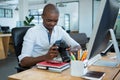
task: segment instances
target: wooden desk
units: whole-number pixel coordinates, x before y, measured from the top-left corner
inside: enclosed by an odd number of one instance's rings
[[[59,73],[51,72],[46,70],[42,70],[35,68],[33,68],[28,70],[12,75],[8,76],[8,80],[86,80],[79,77],[75,77],[70,75],[70,69],[68,69],[62,72],[63,73]],[[118,73],[119,69],[118,68],[106,67],[92,66],[88,68],[91,70],[97,71],[101,71],[106,72],[105,77],[104,75],[103,80],[113,80],[117,73]]]
[[[11,34],[0,34],[0,59],[5,59],[7,57],[8,53],[9,45],[9,41]]]
[[[120,71],[117,76],[116,76],[114,80],[120,80]]]
[[[18,73],[8,76],[8,80],[86,80],[84,79],[79,77],[75,77],[70,75],[70,69],[68,69],[64,71],[61,73],[49,72],[51,71],[36,69],[38,68],[34,68]],[[117,80],[120,80],[120,73],[119,75],[120,71],[120,67],[107,67],[103,66],[105,67],[101,66],[91,66],[90,65],[89,70],[98,71],[100,71],[105,72],[105,77],[104,75],[103,80],[115,80],[113,79]],[[116,55],[114,54],[109,54],[101,59],[106,60],[114,61],[116,59],[112,59],[110,58]]]

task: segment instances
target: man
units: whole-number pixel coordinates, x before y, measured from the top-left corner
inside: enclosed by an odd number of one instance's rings
[[[23,46],[21,54],[19,57],[20,65],[23,67],[28,67],[33,66],[37,63],[41,61],[47,60],[51,60],[56,57],[57,57],[59,53],[57,49],[56,50],[57,46],[54,46],[54,43],[58,40],[63,40],[70,46],[71,50],[74,49],[74,50],[77,49],[77,50],[80,49],[80,45],[67,34],[61,27],[56,25],[58,21],[59,16],[59,12],[55,5],[51,4],[49,4],[45,6],[43,12],[42,16],[43,22],[40,26],[36,26],[29,29],[25,35],[24,38]]]

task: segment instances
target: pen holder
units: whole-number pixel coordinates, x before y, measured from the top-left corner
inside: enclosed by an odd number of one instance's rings
[[[71,61],[71,75],[73,76],[80,77],[86,73],[87,72],[87,68],[84,62],[83,61],[79,61],[77,60],[75,61]]]

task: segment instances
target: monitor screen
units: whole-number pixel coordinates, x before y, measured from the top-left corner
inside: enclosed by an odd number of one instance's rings
[[[2,32],[5,33],[10,32],[10,30],[9,26],[0,26]]]
[[[115,0],[102,0],[100,4],[100,7],[98,11],[99,11],[97,17],[93,30],[92,35],[91,35],[89,43],[87,48],[88,50],[88,54],[87,58],[88,60],[94,57],[98,54],[105,50],[107,47],[107,45],[110,39],[110,35],[109,37],[107,34],[109,30],[110,29],[114,29],[114,24],[115,26],[116,19],[118,15],[119,10],[119,6]]]

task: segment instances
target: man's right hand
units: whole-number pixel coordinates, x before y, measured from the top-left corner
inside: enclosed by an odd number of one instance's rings
[[[20,65],[23,67],[28,67],[36,65],[37,63],[45,60],[47,61],[51,60],[56,57],[58,56],[59,52],[58,51],[58,47],[56,46],[52,46],[49,50],[47,54],[42,56],[34,57],[25,57],[21,60]]]
[[[57,57],[59,53],[58,48],[58,46],[52,46],[49,50],[47,54],[46,55],[46,60],[51,60],[56,57]]]

